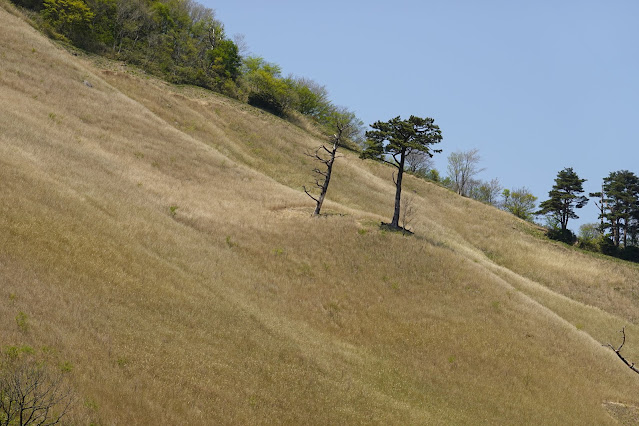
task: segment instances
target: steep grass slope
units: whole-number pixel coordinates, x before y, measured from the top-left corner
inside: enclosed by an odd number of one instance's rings
[[[41,36],[0,3],[0,330],[0,348],[28,345],[50,365],[64,365],[78,396],[71,418],[79,423],[128,424],[378,423],[383,424],[607,424],[636,420],[639,379],[600,343],[619,341],[618,330],[626,324],[629,338],[624,354],[639,360],[637,267],[591,256],[542,240],[534,228],[506,214],[411,177],[406,183],[417,208],[413,238],[381,232],[377,224],[392,212],[391,170],[348,153],[338,161],[327,207],[335,215],[311,219],[312,204],[299,188],[310,181],[311,160],[303,154],[321,140],[296,126],[220,96],[195,89],[176,88],[120,67],[90,58],[74,57]],[[20,312],[26,314],[26,325],[15,322]]]

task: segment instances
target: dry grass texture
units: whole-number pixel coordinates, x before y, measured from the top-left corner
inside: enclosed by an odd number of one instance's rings
[[[300,188],[311,181],[311,160],[303,154],[321,143],[317,137],[291,124],[225,98],[192,88],[175,88],[125,68],[90,58],[74,57],[46,40],[21,20],[0,8],[0,276],[0,347],[29,345],[54,364],[65,365],[79,398],[71,418],[79,423],[122,424],[258,424],[266,423],[327,424],[604,424],[637,416],[639,379],[600,343],[619,341],[618,331],[625,324],[629,340],[623,352],[630,359],[639,360],[637,267],[588,255],[539,239],[534,228],[511,216],[413,178],[407,179],[407,190],[415,190],[414,238],[381,232],[376,225],[392,213],[391,170],[348,153],[337,162],[326,210],[335,214],[317,219],[309,218],[313,205]],[[21,326],[15,318],[22,312],[27,317]]]

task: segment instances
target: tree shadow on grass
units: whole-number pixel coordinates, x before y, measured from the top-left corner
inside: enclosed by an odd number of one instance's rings
[[[396,227],[389,223],[381,222],[380,227],[381,230],[384,231],[397,233],[401,233],[403,235],[407,235],[411,236],[415,234],[414,233],[408,229],[403,227],[399,226]]]

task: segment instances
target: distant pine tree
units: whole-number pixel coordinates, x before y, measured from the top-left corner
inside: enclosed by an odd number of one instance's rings
[[[586,180],[581,178],[574,172],[572,168],[565,168],[559,172],[552,189],[549,192],[549,199],[540,203],[540,210],[535,214],[540,215],[552,215],[560,225],[562,233],[566,232],[569,219],[578,219],[574,209],[583,207],[588,203],[588,198],[580,194],[584,193],[583,184]]]
[[[639,178],[632,172],[625,170],[620,171],[611,172],[608,177],[604,178],[603,189],[605,207],[603,212],[604,224],[604,228],[610,229],[611,237],[616,247],[626,247],[636,239],[639,216]]]

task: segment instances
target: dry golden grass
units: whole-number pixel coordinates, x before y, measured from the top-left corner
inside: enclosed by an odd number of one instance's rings
[[[311,160],[303,154],[320,143],[317,134],[215,94],[191,88],[177,88],[100,59],[72,56],[0,7],[0,179],[2,183],[0,213],[0,347],[29,345],[52,365],[72,365],[71,378],[79,398],[71,419],[77,423],[122,424],[360,424],[610,424],[637,416],[639,380],[602,342],[618,343],[621,326],[629,325],[625,356],[639,361],[637,267],[591,256],[540,239],[533,228],[511,216],[410,177],[405,184],[417,193],[413,238],[379,231],[377,224],[393,212],[391,170],[347,152],[337,163],[326,206],[332,215],[311,219],[312,203],[300,189],[311,181]],[[15,320],[21,311],[27,316],[26,327]]]

